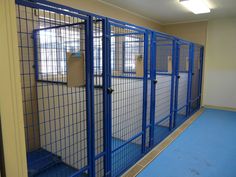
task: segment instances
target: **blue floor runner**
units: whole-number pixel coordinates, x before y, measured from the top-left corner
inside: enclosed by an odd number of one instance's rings
[[[171,144],[140,173],[137,177],[198,177],[236,177],[236,138],[236,112],[208,109],[191,125]]]

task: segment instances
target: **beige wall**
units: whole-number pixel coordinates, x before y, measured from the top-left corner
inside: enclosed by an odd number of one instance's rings
[[[205,21],[201,22],[185,23],[180,24],[166,25],[162,26],[161,30],[166,33],[174,35],[181,38],[195,42],[200,44],[205,45],[206,41],[207,27],[207,22]]]
[[[90,12],[108,17],[109,17],[127,22],[141,26],[144,26],[152,29],[159,30],[161,29],[161,25],[151,20],[135,14],[129,12],[120,8],[113,6],[100,2],[97,0],[67,0],[69,1],[61,0],[51,0],[54,2],[68,6],[78,9]]]
[[[16,17],[15,8],[15,0],[0,0],[0,19],[1,23],[0,28],[0,37],[1,41],[0,46],[0,51],[1,55],[0,60],[1,61],[0,68],[0,81],[1,85],[0,90],[0,109],[1,115],[2,135],[4,154],[6,174],[7,177],[26,177],[27,175],[26,166],[27,168],[26,162],[24,129],[24,125],[22,105],[22,100],[20,80],[20,67],[17,43]]]
[[[166,25],[162,26],[162,31],[191,41],[205,45],[205,58],[204,62],[203,83],[203,100],[202,104],[217,107],[231,108],[236,109],[236,59],[235,55],[236,43],[236,18],[212,20],[208,22],[200,22]]]
[[[235,53],[236,49],[236,18],[232,18],[228,19],[224,19],[216,20],[209,21],[208,25],[206,47],[205,68],[205,72],[203,104],[208,105],[212,105],[222,107],[227,107],[236,108],[236,57]]]

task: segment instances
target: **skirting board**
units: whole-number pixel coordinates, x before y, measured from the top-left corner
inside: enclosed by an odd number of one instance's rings
[[[230,107],[225,107],[210,105],[204,105],[203,107],[212,109],[216,109],[230,111],[235,111],[236,113],[236,108]]]

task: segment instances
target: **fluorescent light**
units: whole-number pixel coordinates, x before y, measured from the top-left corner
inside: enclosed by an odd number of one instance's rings
[[[189,10],[193,12],[195,14],[210,13],[210,9],[208,7],[203,1],[204,0],[180,0],[180,3],[184,6]]]

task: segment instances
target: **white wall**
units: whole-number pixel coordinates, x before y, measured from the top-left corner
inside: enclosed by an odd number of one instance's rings
[[[171,83],[171,76],[167,76],[157,75],[157,79],[158,83],[156,85],[155,101],[156,99],[155,108],[155,123],[159,122],[160,121],[164,118],[170,114],[170,109]],[[169,119],[167,119],[160,124],[167,127],[169,124]]]
[[[72,160],[68,157],[77,154],[83,155],[79,158],[84,159],[82,156],[86,154],[86,103],[85,88],[81,87],[77,88],[69,88],[65,85],[59,84],[37,83],[38,101],[39,120],[40,134],[40,143],[42,147],[62,157],[63,160],[69,164],[77,168],[81,168],[86,162],[82,161],[76,163],[77,159]],[[138,79],[128,79],[112,78],[112,87],[114,91],[112,95],[112,136],[119,139],[126,140],[134,136],[142,131],[143,95],[143,81]],[[170,114],[171,76],[157,76],[158,83],[156,89],[156,100],[155,121],[157,122]],[[103,135],[102,130],[103,112],[102,89],[95,89],[95,110],[96,146],[97,152],[102,152],[102,137]],[[179,102],[179,106],[186,104],[187,82],[187,74],[183,73],[180,78]],[[168,120],[161,124],[168,126]],[[150,86],[147,94],[150,95]],[[114,149],[117,145],[113,144]]]
[[[222,19],[209,21],[208,25],[207,36],[206,49],[205,66],[204,71],[205,77],[204,81],[203,104],[205,105],[209,105],[223,107],[236,108],[236,18],[230,18],[226,19]]]
[[[178,95],[178,106],[177,108],[179,109],[184,106],[186,105],[187,101],[187,97],[188,81],[188,73],[181,73],[179,74],[180,76],[179,82]],[[179,113],[184,113],[182,112],[186,113],[183,111],[182,111]]]

